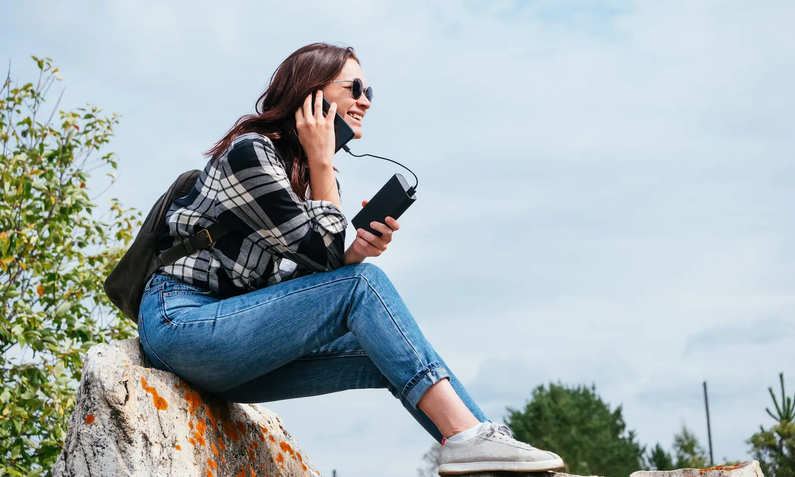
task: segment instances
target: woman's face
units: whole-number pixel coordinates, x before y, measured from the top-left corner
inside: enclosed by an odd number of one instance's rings
[[[354,139],[362,138],[362,124],[364,116],[371,105],[370,101],[366,97],[363,92],[358,99],[354,99],[351,87],[352,83],[348,81],[343,82],[332,83],[323,88],[323,95],[330,102],[336,102],[337,106],[337,111],[354,131]],[[334,80],[352,80],[359,77],[363,82],[365,91],[368,86],[360,66],[357,61],[349,58],[341,72]]]

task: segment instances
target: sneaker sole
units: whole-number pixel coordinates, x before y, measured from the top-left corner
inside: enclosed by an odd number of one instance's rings
[[[476,472],[501,471],[514,471],[535,472],[556,470],[565,466],[561,458],[553,460],[532,462],[485,462],[457,463],[443,464],[438,467],[438,473],[440,476],[449,475],[457,475]]]

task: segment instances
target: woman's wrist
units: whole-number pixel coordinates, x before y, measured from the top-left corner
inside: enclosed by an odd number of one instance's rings
[[[363,262],[366,257],[357,253],[353,251],[353,244],[344,252],[344,265],[348,265]]]

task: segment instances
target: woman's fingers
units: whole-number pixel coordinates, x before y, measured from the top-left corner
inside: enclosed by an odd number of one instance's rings
[[[397,231],[400,227],[397,221],[391,217],[386,217],[385,222],[386,220],[386,224],[390,226],[392,230]]]
[[[354,242],[354,246],[359,250],[355,250],[360,254],[369,257],[375,257],[380,255],[383,252],[375,246],[364,238],[358,235]]]
[[[318,90],[315,98],[314,117],[317,122],[321,122],[323,115],[323,95],[322,90]]]
[[[331,124],[333,125],[335,116],[337,111],[337,106],[336,102],[331,102],[330,105],[329,111],[327,115],[327,121]]]
[[[303,112],[304,120],[308,120],[313,117],[311,113],[312,109],[311,110],[312,102],[312,94],[309,94],[305,100],[303,106]]]
[[[363,229],[358,229],[357,235],[365,240],[374,246],[378,249],[382,251],[386,250],[387,246],[389,242],[382,237],[378,237],[371,233]]]
[[[388,243],[391,241],[393,229],[386,225],[382,223],[378,222],[371,222],[370,227],[377,231],[383,233],[381,239]]]
[[[302,108],[298,108],[295,112],[295,116],[296,126],[297,128],[302,127],[304,123],[303,110]]]

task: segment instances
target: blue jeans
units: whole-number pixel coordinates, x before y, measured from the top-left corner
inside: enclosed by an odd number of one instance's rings
[[[186,283],[174,277],[155,273],[146,286],[141,304],[138,329],[143,349],[155,368],[173,372],[197,387],[233,402],[254,403],[317,395],[359,388],[387,388],[419,423],[440,443],[442,438],[440,431],[417,405],[430,386],[446,377],[464,403],[479,421],[488,420],[446,364],[426,339],[390,280],[380,268],[369,263],[347,265],[331,272],[315,273],[234,297],[221,299],[212,292]]]

